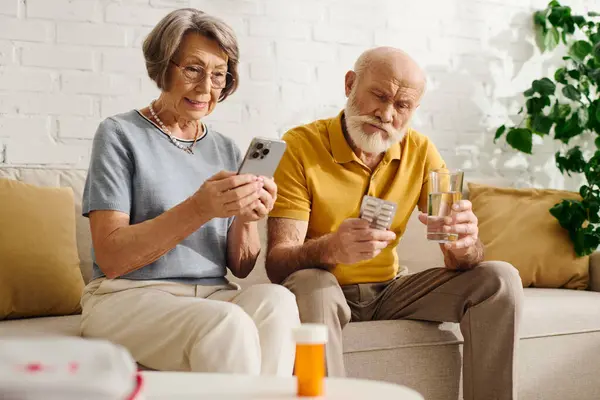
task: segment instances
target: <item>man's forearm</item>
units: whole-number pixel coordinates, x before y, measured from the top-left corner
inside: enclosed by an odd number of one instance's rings
[[[447,268],[452,269],[469,269],[475,266],[480,263],[484,260],[484,247],[482,242],[478,239],[474,245],[470,247],[468,251],[463,254],[458,256],[450,250],[446,249],[442,246],[442,250],[444,255],[444,263]]]
[[[305,243],[300,245],[294,244],[279,243],[274,247],[269,249],[266,259],[266,269],[269,279],[274,283],[280,283],[293,273],[299,270],[313,268],[324,268],[329,269],[333,266],[330,262],[329,249],[329,241],[330,235],[326,235],[319,238],[306,241]]]

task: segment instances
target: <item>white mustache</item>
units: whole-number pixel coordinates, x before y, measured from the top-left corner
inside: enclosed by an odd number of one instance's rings
[[[367,116],[354,116],[349,118],[353,120],[353,122],[356,122],[367,123],[377,127],[382,130],[383,130],[389,135],[393,135],[394,129],[391,125],[387,124],[383,124],[378,120],[374,118]]]

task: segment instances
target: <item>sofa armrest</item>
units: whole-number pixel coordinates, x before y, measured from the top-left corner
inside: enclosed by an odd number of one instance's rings
[[[589,290],[593,291],[600,292],[600,251],[595,251],[597,252],[592,253],[590,257],[589,273],[590,275],[589,286]]]

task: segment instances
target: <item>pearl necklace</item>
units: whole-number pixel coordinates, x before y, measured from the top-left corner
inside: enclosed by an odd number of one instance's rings
[[[162,121],[155,112],[153,106],[156,100],[154,100],[149,104],[149,109],[152,116],[158,123],[162,130],[170,139],[173,144],[180,149],[185,151],[190,154],[193,154],[193,148],[196,143],[198,139],[199,133],[199,123],[196,124],[196,130],[194,140],[192,144],[186,147],[179,142],[166,127]]]

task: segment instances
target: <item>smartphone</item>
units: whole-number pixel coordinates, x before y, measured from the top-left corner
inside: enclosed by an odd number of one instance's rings
[[[238,171],[238,174],[250,174],[272,178],[286,149],[286,142],[282,140],[262,137],[255,137],[250,144]]]

